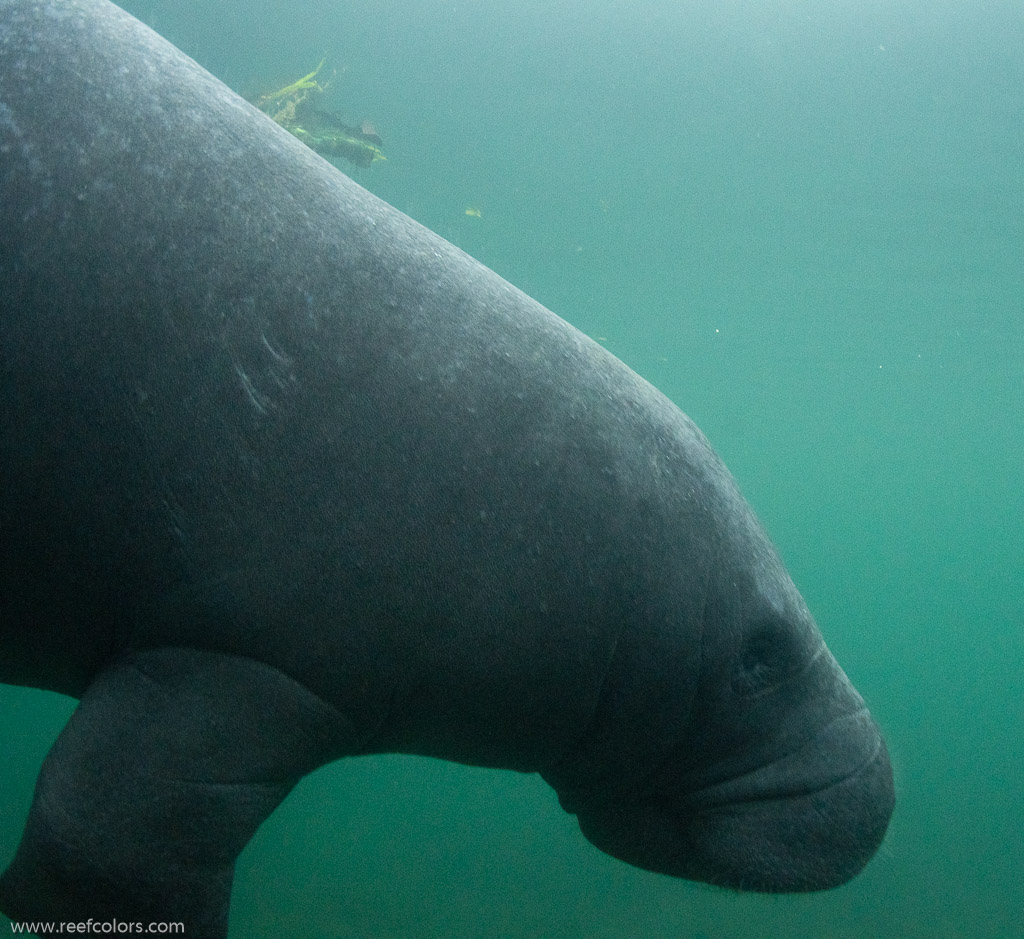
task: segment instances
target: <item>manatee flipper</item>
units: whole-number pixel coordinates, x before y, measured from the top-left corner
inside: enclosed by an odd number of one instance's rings
[[[250,659],[189,649],[162,649],[125,655],[95,679],[43,764],[26,828],[14,861],[0,881],[0,905],[11,918],[63,920],[184,921],[188,937],[226,937],[229,902],[235,859],[257,829],[303,775],[338,753],[338,743],[349,736],[338,712],[280,671]]]

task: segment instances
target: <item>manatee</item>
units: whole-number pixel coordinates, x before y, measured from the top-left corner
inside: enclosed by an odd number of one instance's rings
[[[895,801],[890,763],[878,726],[832,655],[770,542],[705,438],[677,407],[601,347],[456,248],[369,194],[108,0],[1,0],[0,26],[0,681],[62,692],[80,703],[43,764],[20,847],[0,881],[0,910],[15,920],[180,921],[191,937],[225,937],[234,861],[255,830],[306,773],[347,755],[402,752],[541,775],[596,847],[639,868],[735,889],[774,892],[829,889],[857,875],[880,845]]]

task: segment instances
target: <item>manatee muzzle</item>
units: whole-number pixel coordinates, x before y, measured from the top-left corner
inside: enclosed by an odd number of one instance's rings
[[[589,840],[608,854],[648,870],[734,889],[767,892],[802,892],[829,889],[845,883],[860,872],[881,844],[894,806],[892,769],[883,739],[865,708],[835,719],[807,743],[778,760],[732,778],[668,799],[588,806],[578,812],[580,828]]]

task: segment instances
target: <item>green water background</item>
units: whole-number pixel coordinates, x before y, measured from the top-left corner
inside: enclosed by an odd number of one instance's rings
[[[1024,7],[1018,2],[797,2],[569,0],[400,0],[393,2],[129,0],[122,4],[242,93],[283,86],[311,69],[324,53],[338,72],[326,101],[352,121],[371,119],[383,138],[387,161],[362,171],[343,165],[360,183],[472,254],[612,350],[695,418],[730,467],[771,534],[833,649],[886,731],[897,776],[898,806],[886,844],[860,879],[828,894],[791,897],[740,896],[637,871],[591,848],[539,779],[403,757],[345,761],[307,779],[242,854],[233,898],[232,937],[702,937],[1002,939],[1024,936],[1024,85]],[[0,865],[14,852],[39,764],[71,707],[56,696],[4,687],[0,694],[6,758],[0,804]]]

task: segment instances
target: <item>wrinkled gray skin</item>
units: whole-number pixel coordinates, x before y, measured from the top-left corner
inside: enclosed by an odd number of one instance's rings
[[[690,420],[618,360],[478,263],[354,184],[132,18],[102,0],[0,0],[0,679],[78,696],[82,702],[43,766],[20,851],[0,882],[0,909],[15,919],[185,920],[191,937],[224,937],[234,860],[253,832],[304,774],[343,755],[400,751],[542,774],[597,847],[645,869],[746,890],[801,891],[833,887],[856,875],[880,844],[894,803],[890,764],[879,733],[719,459]]]

